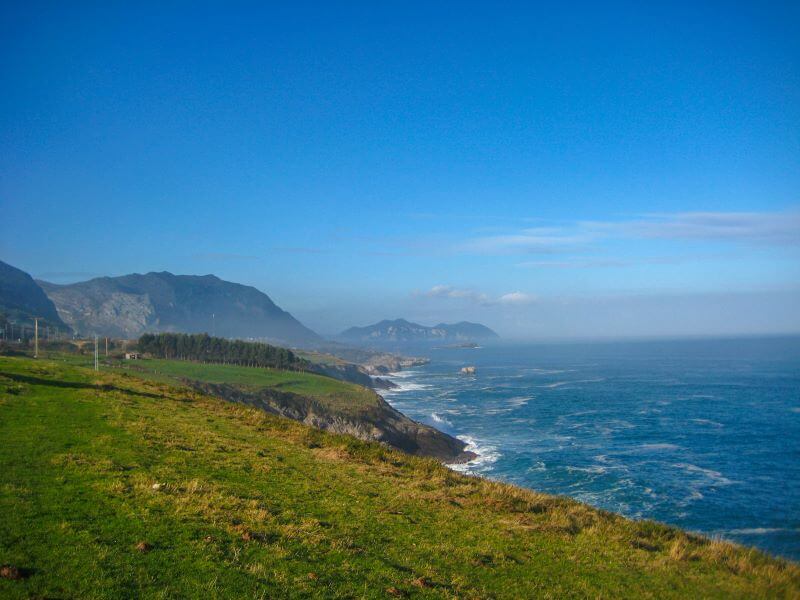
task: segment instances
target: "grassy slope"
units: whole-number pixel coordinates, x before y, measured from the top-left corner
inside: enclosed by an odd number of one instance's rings
[[[166,383],[179,384],[182,378],[213,383],[225,383],[251,389],[272,388],[314,398],[334,410],[345,413],[356,413],[362,409],[375,406],[377,402],[376,396],[373,392],[358,385],[311,373],[229,365],[213,364],[206,364],[184,361],[157,359],[148,359],[139,361],[117,361],[112,363],[136,376]],[[87,357],[58,355],[74,364],[88,365],[92,364]]]
[[[0,357],[0,561],[31,570],[24,581],[0,580],[0,597],[265,597],[383,597],[394,594],[427,597],[750,597],[769,596],[798,597],[800,576],[799,568],[729,544],[697,538],[658,524],[632,522],[573,502],[453,473],[433,461],[409,457],[374,444],[312,430],[299,424],[129,375],[93,372],[61,363]],[[140,540],[153,545],[145,554],[134,550]]]
[[[333,355],[314,351],[294,350],[296,355],[311,362],[329,366],[345,365],[349,363]]]

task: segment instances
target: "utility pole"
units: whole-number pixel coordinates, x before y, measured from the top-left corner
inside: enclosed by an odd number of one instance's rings
[[[212,337],[215,337],[215,313],[212,313]]]
[[[34,317],[34,337],[35,343],[34,354],[34,358],[38,358],[38,322],[39,318],[38,317]]]
[[[105,357],[108,358],[108,337],[105,337]]]
[[[97,371],[99,370],[99,360],[98,341],[98,337],[96,334],[94,337],[94,370]]]

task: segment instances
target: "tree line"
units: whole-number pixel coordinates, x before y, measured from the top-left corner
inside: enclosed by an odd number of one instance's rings
[[[148,353],[157,358],[197,361],[257,367],[265,367],[295,370],[303,370],[308,366],[307,361],[296,356],[291,350],[262,343],[245,342],[240,340],[232,340],[200,334],[160,333],[158,334],[143,334],[138,341],[138,350],[143,353]]]

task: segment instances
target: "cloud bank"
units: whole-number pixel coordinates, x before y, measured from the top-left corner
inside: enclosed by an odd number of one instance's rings
[[[666,214],[645,214],[628,220],[610,221],[577,221],[556,226],[526,228],[512,233],[471,238],[459,246],[458,251],[497,254],[555,254],[585,250],[602,240],[656,240],[721,242],[735,244],[752,244],[776,246],[800,246],[800,210],[780,212],[686,212]]]
[[[536,300],[536,296],[519,291],[509,292],[494,298],[485,293],[469,289],[458,288],[447,285],[436,285],[426,291],[421,293],[417,292],[412,295],[429,298],[466,300],[467,302],[483,306],[510,305],[524,305],[532,303]]]

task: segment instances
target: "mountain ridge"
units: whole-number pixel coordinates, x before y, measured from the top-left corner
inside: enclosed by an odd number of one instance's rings
[[[14,321],[32,322],[34,317],[42,318],[46,323],[65,330],[69,329],[60,317],[54,304],[33,278],[26,272],[0,260],[0,313],[5,313],[6,317]]]
[[[353,342],[403,342],[426,341],[462,341],[480,339],[494,339],[499,338],[498,334],[489,328],[481,324],[464,321],[452,324],[440,323],[431,327],[412,322],[402,318],[391,320],[386,319],[374,324],[362,327],[352,327],[340,333],[336,338]]]
[[[41,281],[37,282],[55,305],[60,317],[78,333],[130,338],[137,337],[145,332],[178,331],[188,333],[207,332],[225,337],[265,339],[292,345],[314,344],[322,340],[320,336],[302,324],[288,312],[276,305],[269,296],[254,287],[224,280],[214,275],[176,275],[166,271],[141,274],[137,273],[115,277],[101,277],[82,282],[62,285]]]

